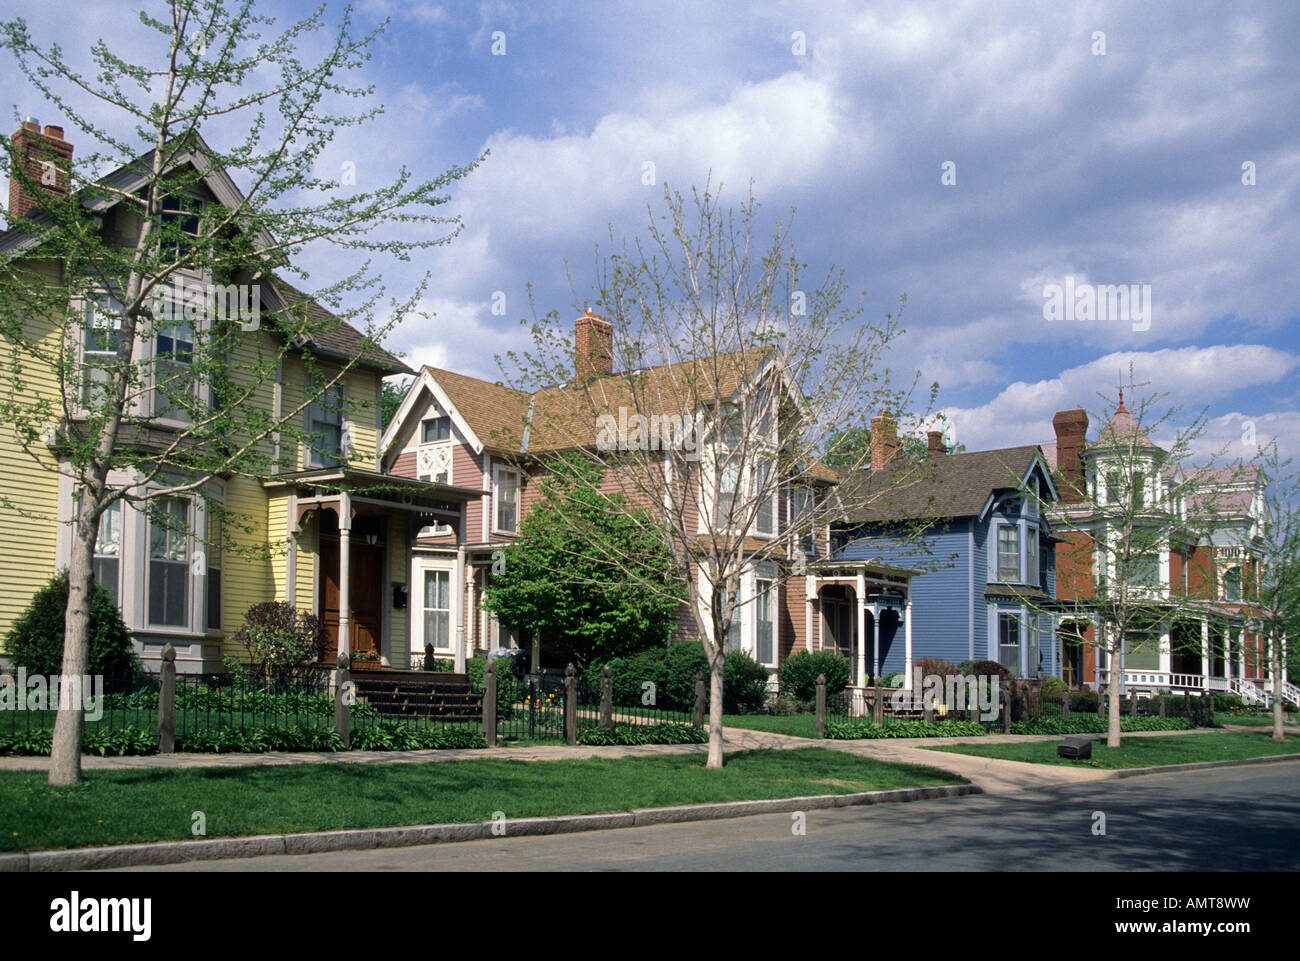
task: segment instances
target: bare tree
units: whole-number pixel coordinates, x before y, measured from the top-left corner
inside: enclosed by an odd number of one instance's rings
[[[1198,545],[1208,545],[1219,523],[1224,489],[1210,462],[1195,470],[1180,466],[1195,456],[1207,422],[1204,411],[1187,420],[1179,408],[1162,408],[1163,394],[1140,394],[1131,369],[1126,387],[1120,389],[1117,403],[1103,408],[1097,439],[1086,447],[1082,481],[1058,470],[1058,489],[1064,493],[1060,505],[1042,501],[1042,510],[1068,538],[1057,550],[1058,597],[1073,594],[1077,612],[1093,621],[1092,645],[1098,653],[1098,675],[1105,671],[1108,700],[1108,747],[1121,745],[1120,712],[1125,660],[1142,653],[1159,653],[1162,636],[1178,646],[1177,630],[1186,620],[1208,616],[1205,594],[1168,582],[1170,552],[1187,554]],[[1059,609],[1037,604],[1040,612],[1059,614]],[[1172,435],[1157,446],[1151,434]]]
[[[308,405],[336,406],[334,389],[416,303],[424,284],[409,297],[389,300],[363,256],[407,259],[412,252],[449,241],[459,225],[436,214],[445,189],[470,170],[462,166],[425,181],[404,170],[391,182],[366,191],[316,175],[322,155],[336,133],[375,118],[382,108],[364,102],[373,91],[345,80],[365,63],[378,31],[357,35],[347,12],[335,30],[322,21],[323,10],[279,30],[248,1],[170,0],[139,16],[156,58],[144,64],[126,61],[101,40],[90,50],[97,70],[90,76],[71,67],[57,45],[39,46],[21,19],[0,25],[0,41],[35,88],[79,131],[80,154],[60,150],[62,133],[6,140],[5,165],[33,207],[12,211],[0,273],[0,334],[4,341],[7,382],[0,413],[35,470],[61,474],[78,493],[72,531],[63,674],[78,678],[86,670],[88,593],[101,518],[118,502],[165,504],[168,498],[203,497],[212,478],[229,474],[264,476],[280,469],[274,449],[315,441],[301,425]],[[332,315],[284,279],[296,275],[288,259],[316,240],[346,251],[351,271],[315,294],[338,311]],[[79,780],[84,713],[60,706],[55,725],[50,782],[63,785]],[[275,416],[266,400],[288,355],[302,356],[313,386]],[[347,323],[366,331],[349,356],[321,365],[304,349]],[[243,118],[248,134],[225,151],[207,144],[200,130]],[[323,54],[312,63],[299,58],[295,48],[324,34]],[[186,519],[159,512],[155,519],[180,535]],[[95,103],[95,113],[79,114],[68,99],[74,93]],[[263,319],[257,306],[264,291],[280,308]],[[44,389],[52,369],[57,388]],[[228,301],[212,312],[218,294]]]
[[[533,393],[524,449],[565,449],[608,466],[602,487],[610,510],[619,510],[615,491],[685,563],[687,601],[679,619],[683,634],[700,636],[710,665],[709,767],[722,766],[723,671],[742,605],[758,604],[758,659],[775,663],[776,630],[767,616],[787,579],[810,572],[809,561],[826,555],[829,523],[844,511],[830,494],[839,477],[823,460],[841,454],[840,472],[867,467],[870,451],[852,445],[852,428],[883,408],[901,417],[916,382],[897,389],[885,364],[886,349],[903,332],[896,313],[877,323],[863,321],[861,301],[852,302],[842,273],[833,269],[813,279],[794,254],[788,223],[776,224],[770,243],[761,243],[757,204],[751,193],[738,209],[725,209],[709,190],[693,192],[689,201],[665,188],[664,207],[641,238],[616,242],[611,230],[609,250],[598,260],[593,303],[602,316],[587,314],[578,322],[584,341],[578,348],[556,312],[532,319],[532,348],[501,359],[506,381]],[[677,597],[682,585],[662,582],[662,569],[617,551],[617,545],[590,538],[584,547],[630,580]],[[566,460],[552,457],[538,462],[539,470],[561,471]],[[569,482],[579,484],[591,473],[570,472]]]

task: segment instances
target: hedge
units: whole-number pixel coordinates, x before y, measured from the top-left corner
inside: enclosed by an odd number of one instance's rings
[[[1057,717],[1044,716],[1025,722],[1014,722],[1010,725],[1012,734],[1064,735],[1077,734],[1108,733],[1108,718],[1102,715],[1090,714],[1071,715],[1068,720]],[[1150,731],[1165,731],[1192,730],[1196,726],[1183,717],[1144,717],[1122,716],[1120,720],[1121,731],[1127,733]]]
[[[889,721],[882,725],[864,720],[862,721],[830,722],[825,725],[825,737],[829,739],[871,739],[977,736],[986,734],[984,727],[977,722],[956,720],[931,722],[919,721]]]
[[[591,727],[580,730],[577,737],[578,744],[603,746],[612,745],[629,745],[707,743],[708,735],[705,729],[683,724],[666,723],[655,725],[617,725],[610,729]]]

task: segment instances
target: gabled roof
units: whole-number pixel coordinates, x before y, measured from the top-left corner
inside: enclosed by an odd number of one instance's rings
[[[772,351],[752,348],[698,361],[691,360],[599,377],[582,387],[570,384],[545,387],[532,393],[444,369],[424,366],[385,434],[380,448],[388,452],[399,437],[405,437],[413,427],[406,421],[420,409],[416,396],[427,389],[442,406],[450,404],[449,413],[477,452],[486,447],[511,454],[542,454],[595,445],[597,433],[596,416],[618,413],[620,407],[633,411],[655,408],[666,413],[687,413],[692,403],[732,399],[745,383],[760,378]],[[809,474],[833,481],[835,476],[823,465],[813,464]]]
[[[335,316],[318,302],[278,277],[272,276],[267,281],[273,298],[283,309],[305,309],[308,320],[326,327],[314,335],[307,348],[320,355],[343,360],[359,357],[359,364],[387,374],[413,374],[412,369],[388,351],[374,346],[361,353],[362,333]],[[92,186],[81,188],[78,193],[82,206],[92,213],[100,214],[118,204],[123,193],[130,194],[144,186],[150,179],[155,150],[151,150],[95,180],[95,184],[107,189],[98,191]],[[212,163],[212,152],[200,134],[192,132],[188,143],[183,143],[170,158],[173,167],[189,164],[202,176],[204,185],[220,204],[228,208],[238,207],[246,199],[226,171]],[[50,219],[47,213],[37,210],[28,215],[23,226],[13,226],[0,233],[0,254],[10,258],[39,245],[48,230]],[[264,246],[274,246],[274,238],[263,226],[257,225],[258,241]]]
[[[920,466],[900,455],[882,468],[842,473],[839,494],[844,506],[844,517],[849,524],[863,524],[980,517],[984,514],[996,492],[1014,489],[1028,477],[1036,465],[1048,482],[1050,499],[1056,498],[1056,492],[1037,444],[992,450],[935,456]]]

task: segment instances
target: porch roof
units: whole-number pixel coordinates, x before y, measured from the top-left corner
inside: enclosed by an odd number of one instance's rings
[[[835,577],[841,571],[854,577],[860,571],[868,575],[873,573],[907,581],[912,577],[924,573],[924,571],[885,563],[877,560],[850,560],[846,559],[817,561],[809,564],[809,571],[816,577]]]
[[[301,524],[308,513],[321,507],[341,508],[345,496],[354,512],[359,508],[383,511],[399,511],[434,517],[460,517],[465,503],[483,497],[484,491],[353,468],[323,468],[282,474],[264,480],[264,485],[270,492],[297,496],[297,523]]]

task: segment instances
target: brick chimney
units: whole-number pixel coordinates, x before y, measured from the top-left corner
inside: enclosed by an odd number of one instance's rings
[[[1057,440],[1057,470],[1060,481],[1060,498],[1062,503],[1077,503],[1082,499],[1085,486],[1082,458],[1088,425],[1087,412],[1081,408],[1057,412],[1052,420]]]
[[[947,450],[942,431],[931,430],[927,432],[927,442],[928,456],[932,458],[939,456],[943,456],[947,454]]]
[[[42,132],[38,122],[28,118],[12,136],[15,150],[14,163],[23,163],[28,176],[55,196],[66,196],[68,192],[68,172],[74,147],[64,140],[62,127],[47,124]],[[11,223],[39,206],[38,200],[25,190],[17,177],[11,176],[10,182],[8,216]]]
[[[898,450],[897,420],[883,410],[871,420],[871,469],[878,469],[886,465]]]
[[[591,313],[589,308],[575,322],[575,380],[583,384],[597,376],[611,375],[613,366],[613,325],[604,319]]]

